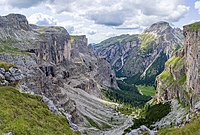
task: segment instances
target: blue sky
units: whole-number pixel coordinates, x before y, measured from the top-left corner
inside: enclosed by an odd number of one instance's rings
[[[70,34],[77,35],[87,35],[90,43],[96,43],[101,41],[112,36],[124,34],[133,34],[142,32],[145,28],[156,22],[161,21],[166,21],[175,27],[182,28],[183,25],[188,24],[192,22],[200,20],[200,0],[0,0],[0,15],[6,15],[10,13],[17,13],[24,14],[30,22],[39,25],[57,25],[62,26],[66,28]]]

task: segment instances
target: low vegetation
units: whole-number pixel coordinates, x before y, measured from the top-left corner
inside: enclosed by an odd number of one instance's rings
[[[121,106],[116,108],[116,111],[126,115],[130,115],[137,109],[133,107],[129,104],[124,104],[122,105]]]
[[[60,31],[61,29],[61,27],[51,26],[40,26],[39,29],[40,32],[43,32],[47,30],[54,30],[57,31],[55,30]]]
[[[145,106],[141,112],[140,117],[139,119],[135,119],[133,120],[134,124],[130,127],[128,128],[124,131],[124,135],[129,132],[131,132],[131,130],[139,128],[142,125],[144,125],[150,128],[151,128],[150,126],[156,122],[160,120],[165,116],[171,111],[170,103],[163,103],[165,104],[159,103],[161,104],[156,104],[152,106],[148,105]]]
[[[0,68],[4,68],[7,72],[9,69],[9,68],[13,67],[17,67],[13,64],[12,64],[2,61],[0,61]]]
[[[185,58],[179,57],[174,57],[170,58],[166,63],[166,67],[167,66],[174,69],[178,69],[183,65],[184,59]]]
[[[154,96],[156,91],[154,86],[150,86],[146,85],[148,86],[144,85],[136,85],[136,87],[137,87],[139,91],[141,91],[142,94],[148,96]]]
[[[84,116],[89,123],[90,125],[91,126],[101,130],[111,128],[111,126],[105,123],[101,122],[99,123],[101,124],[96,123],[95,121],[90,118],[86,116]],[[112,118],[112,120],[113,120],[113,119]]]
[[[122,104],[129,104],[133,107],[142,106],[152,98],[149,96],[141,95],[138,90],[136,86],[127,84],[122,81],[118,81],[118,85],[120,89],[121,90],[117,89],[111,89],[113,88],[106,90],[103,91],[105,96],[110,100],[114,102],[116,102]]]
[[[140,34],[141,43],[140,47],[142,51],[143,50],[146,54],[147,52],[147,54],[152,52],[154,48],[154,46],[153,41],[157,38],[155,36],[149,33],[148,34],[144,33],[146,34]]]
[[[190,30],[200,30],[200,22],[196,22],[187,26],[189,29]]]
[[[163,81],[167,83],[168,84],[170,84],[174,82],[174,80],[172,74],[171,75],[170,71],[166,70],[164,70],[159,76],[162,80]]]
[[[102,48],[107,47],[108,47],[112,45],[117,43],[124,42],[124,43],[134,41],[138,39],[138,35],[131,35],[125,34],[127,35],[122,35],[114,37],[108,38],[110,39],[105,40],[100,43],[95,45],[95,47],[104,47]]]
[[[78,35],[70,35],[70,39],[72,44],[74,41],[74,39],[79,38],[81,37]]]
[[[10,39],[1,40],[0,43],[0,53],[3,54],[7,53],[8,54],[15,55],[19,55],[28,54],[26,52],[22,52],[17,48],[13,46],[15,44],[19,42],[13,39],[8,38]]]
[[[100,129],[100,127],[95,121],[90,118],[86,116],[84,116],[88,122],[89,122],[91,126],[96,128],[99,129]]]
[[[200,133],[200,116],[196,117],[198,118],[193,119],[193,121],[180,128],[171,128],[163,129],[158,132],[159,135],[199,135]]]
[[[79,134],[81,133],[76,133],[71,130],[69,126],[68,122],[66,118],[55,114],[51,112],[48,108],[46,104],[41,102],[41,97],[27,94],[23,93],[21,93],[13,87],[5,86],[4,87],[0,87],[0,104],[1,102],[0,109],[0,131],[4,133],[12,132],[13,134],[18,135],[28,135],[26,134],[35,135],[64,135],[62,134],[70,135]]]

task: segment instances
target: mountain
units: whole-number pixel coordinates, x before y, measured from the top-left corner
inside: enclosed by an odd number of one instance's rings
[[[11,67],[5,65],[14,65],[18,70],[9,70],[8,72],[4,69],[1,76],[2,77],[0,85],[8,85],[16,87],[21,92],[23,92],[38,95],[42,97],[52,111],[58,111],[62,113],[60,115],[65,114],[71,127],[75,130],[77,130],[77,124],[81,133],[99,132],[103,132],[104,128],[106,131],[112,127],[118,127],[124,123],[128,118],[114,111],[113,109],[117,104],[102,100],[103,96],[102,89],[112,88],[118,90],[115,74],[108,62],[101,58],[96,58],[91,49],[87,44],[87,40],[86,36],[70,36],[66,30],[62,27],[52,26],[38,26],[29,24],[25,16],[18,14],[8,14],[10,15],[0,17],[0,61],[3,63],[10,63],[8,64],[0,64],[0,68],[7,67]],[[19,70],[22,75],[18,76]]]
[[[113,37],[103,41],[99,44],[93,45],[93,48],[97,57],[106,59],[112,66],[115,69],[117,77],[125,77],[124,81],[128,83],[141,84],[146,84],[150,85],[154,84],[156,76],[161,73],[164,69],[164,63],[183,45],[183,38],[182,30],[178,28],[173,28],[166,22],[159,22],[152,25],[148,28],[141,34],[137,35],[124,35]]]

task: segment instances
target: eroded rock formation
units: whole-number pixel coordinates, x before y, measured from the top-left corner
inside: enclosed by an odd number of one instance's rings
[[[67,114],[71,115],[70,120],[82,127],[81,130],[84,130],[88,125],[92,126],[89,121],[91,118],[102,130],[105,125],[108,127],[111,123],[109,123],[110,117],[121,119],[118,121],[123,121],[127,118],[118,116],[113,116],[113,110],[109,108],[109,106],[101,99],[102,95],[101,89],[108,87],[118,88],[115,77],[115,74],[112,70],[108,62],[102,59],[97,58],[93,55],[92,50],[87,45],[87,38],[84,36],[70,36],[64,28],[51,26],[52,27],[41,26],[43,27],[29,24],[25,16],[17,14],[12,14],[0,17],[0,60],[3,61],[14,64],[21,71],[24,76],[18,83],[21,92],[26,92],[43,96],[53,107]]]

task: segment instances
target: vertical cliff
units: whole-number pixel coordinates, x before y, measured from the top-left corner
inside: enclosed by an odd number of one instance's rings
[[[156,97],[158,102],[173,99],[178,99],[179,102],[185,105],[192,107],[194,107],[194,104],[198,102],[200,100],[199,96],[200,92],[200,79],[199,75],[200,69],[200,65],[199,67],[200,60],[199,56],[200,52],[200,23],[198,22],[196,23],[185,26],[184,27],[184,33],[185,39],[183,48],[176,52],[175,56],[174,56],[165,63],[165,69],[157,78],[157,95]]]
[[[195,105],[193,104],[200,100],[200,56],[199,58],[200,52],[200,22],[198,22],[184,27],[185,43],[185,55],[186,61],[185,60],[186,69],[186,77],[187,75],[186,85],[188,90],[191,94],[190,99],[191,105]]]

